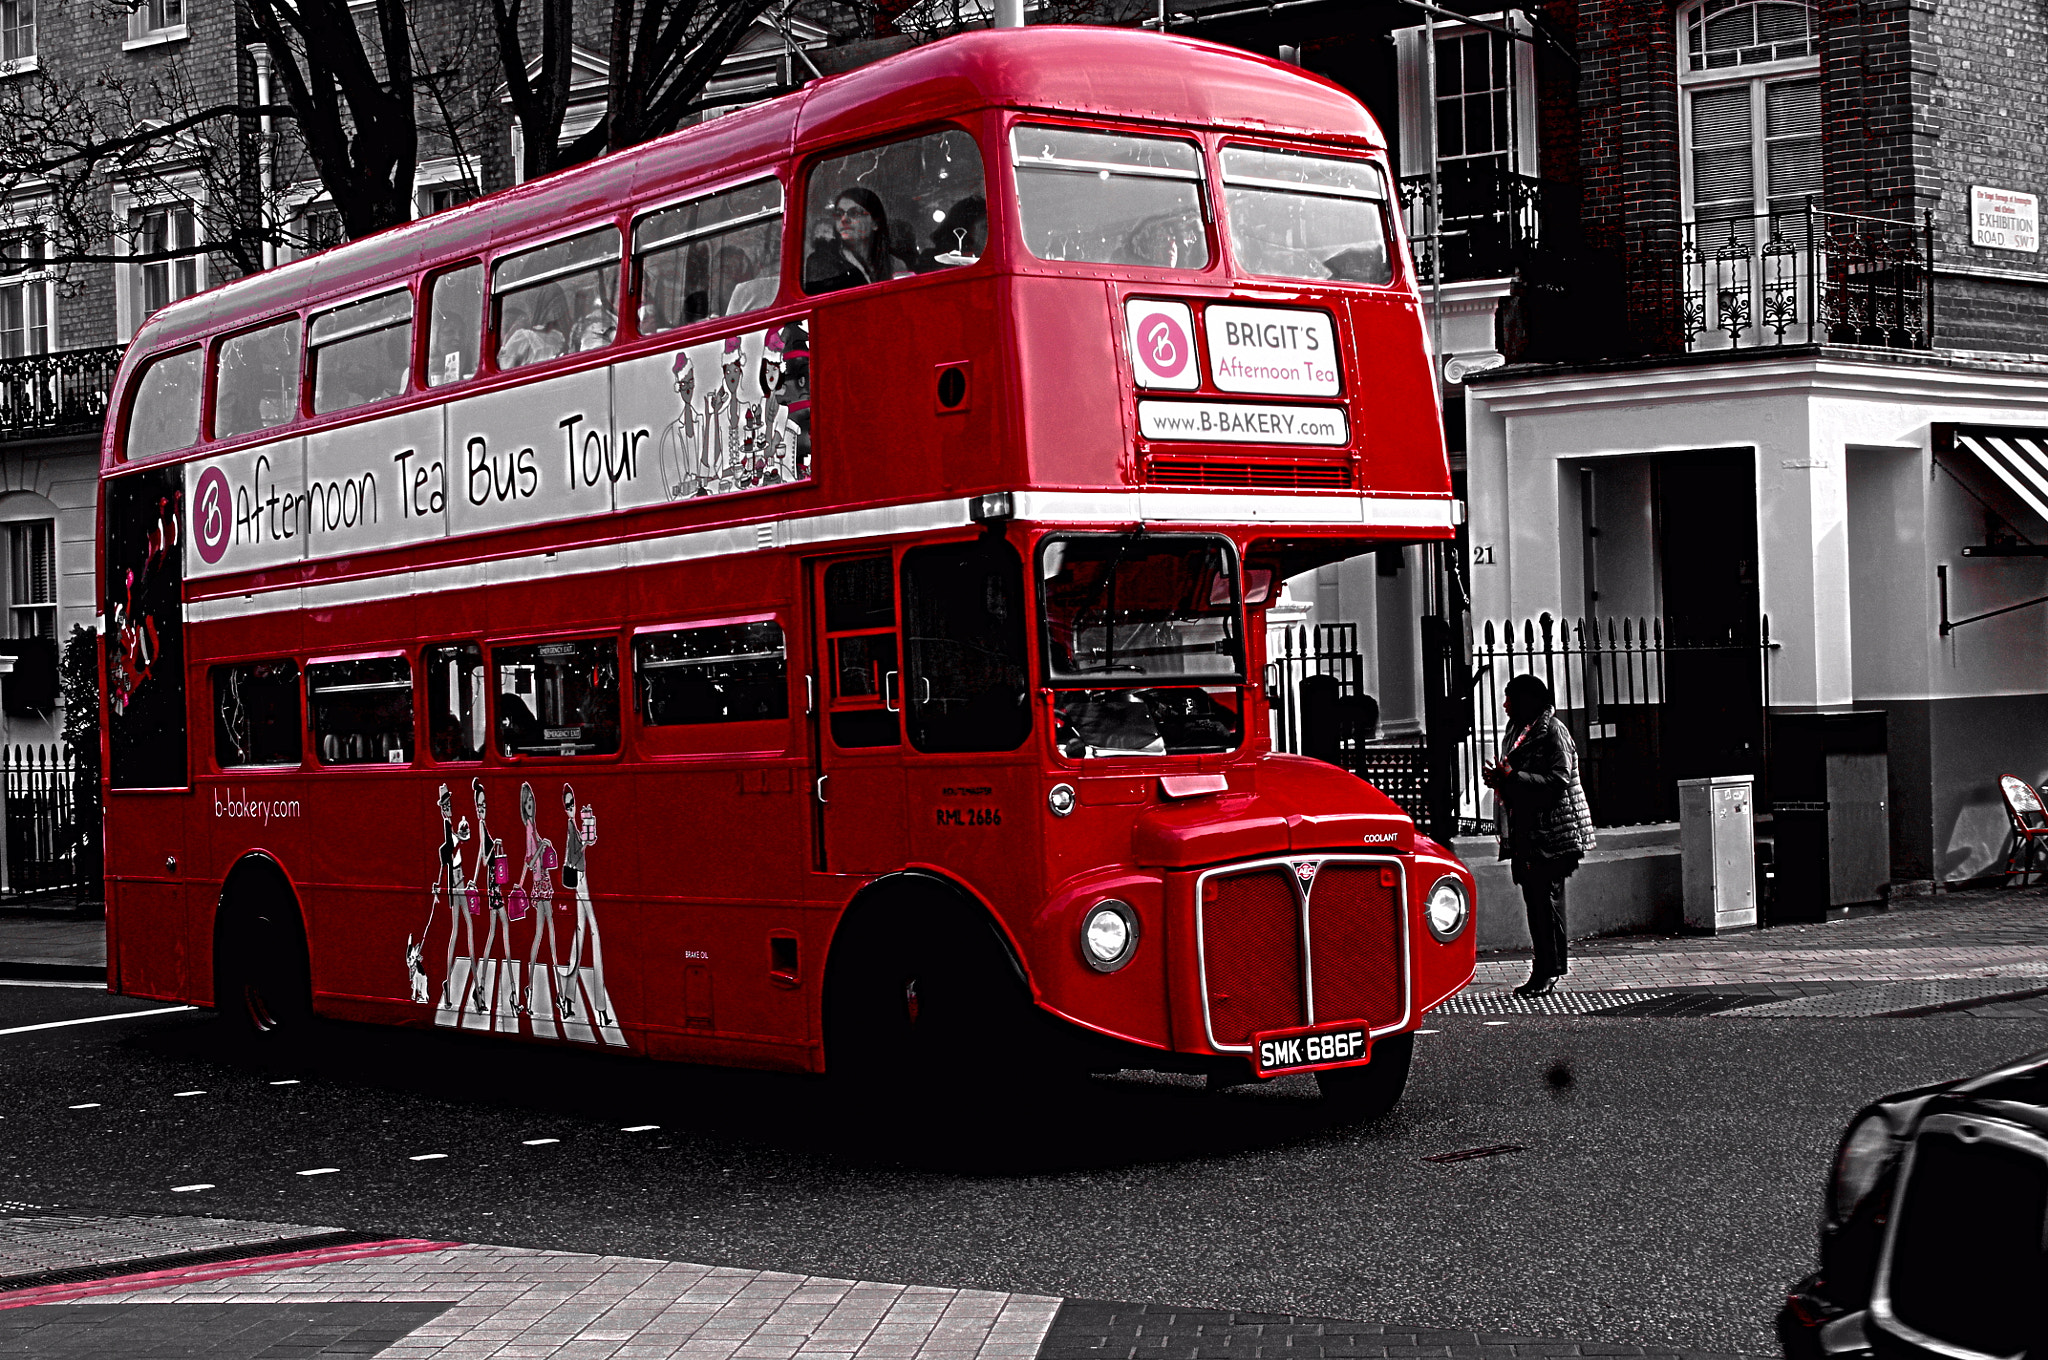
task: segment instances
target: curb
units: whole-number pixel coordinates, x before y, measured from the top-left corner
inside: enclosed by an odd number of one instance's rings
[[[458,1242],[411,1239],[372,1239],[297,1251],[259,1255],[240,1255],[224,1260],[107,1276],[98,1280],[29,1287],[0,1293],[0,1310],[71,1301],[79,1298],[136,1292],[193,1282],[300,1268],[336,1262],[446,1250],[464,1245]],[[150,1263],[130,1263],[119,1268],[126,1271],[134,1265]]]
[[[80,964],[51,961],[16,961],[0,960],[0,979],[35,980],[71,980],[104,982],[108,979],[105,965]]]

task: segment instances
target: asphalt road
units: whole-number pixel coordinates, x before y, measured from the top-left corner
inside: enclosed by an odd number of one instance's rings
[[[1391,1119],[1358,1130],[1331,1126],[1305,1077],[1217,1094],[1170,1079],[1099,1078],[996,1125],[967,1126],[919,1108],[858,1113],[814,1080],[669,1066],[443,1034],[339,1027],[289,1061],[240,1047],[208,1013],[183,1012],[0,1035],[0,1199],[107,1212],[199,1212],[413,1236],[661,1257],[869,1279],[1240,1308],[1688,1349],[1774,1351],[1770,1319],[1786,1285],[1810,1267],[1822,1176],[1843,1121],[1865,1098],[2048,1046],[2048,1021],[1516,1018],[1504,1024],[1451,1016],[1421,1039],[1407,1099]],[[0,1028],[156,1008],[83,990],[0,984]],[[1439,1164],[1424,1157],[1505,1143],[1523,1150]]]

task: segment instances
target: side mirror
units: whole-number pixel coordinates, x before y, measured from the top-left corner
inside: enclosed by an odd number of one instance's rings
[[[1258,607],[1269,603],[1272,595],[1274,572],[1268,568],[1246,568],[1242,573],[1243,603],[1248,607]],[[1212,606],[1229,604],[1231,599],[1230,590],[1231,582],[1227,576],[1218,575],[1212,583],[1209,602]]]

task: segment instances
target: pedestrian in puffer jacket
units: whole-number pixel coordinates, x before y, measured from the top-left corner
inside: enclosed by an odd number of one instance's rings
[[[1570,734],[1556,716],[1549,687],[1539,678],[1527,674],[1514,676],[1506,687],[1505,706],[1510,725],[1500,759],[1483,771],[1482,778],[1495,793],[1496,818],[1500,831],[1500,857],[1511,861],[1514,881],[1522,888],[1534,950],[1531,978],[1515,990],[1522,996],[1546,996],[1568,970],[1564,883],[1595,843],[1590,811],[1580,782],[1578,756]]]

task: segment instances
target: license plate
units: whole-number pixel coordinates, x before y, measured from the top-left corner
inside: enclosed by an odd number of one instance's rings
[[[1370,1031],[1363,1022],[1266,1032],[1255,1036],[1253,1048],[1254,1069],[1262,1077],[1355,1064],[1367,1060],[1370,1046]]]

